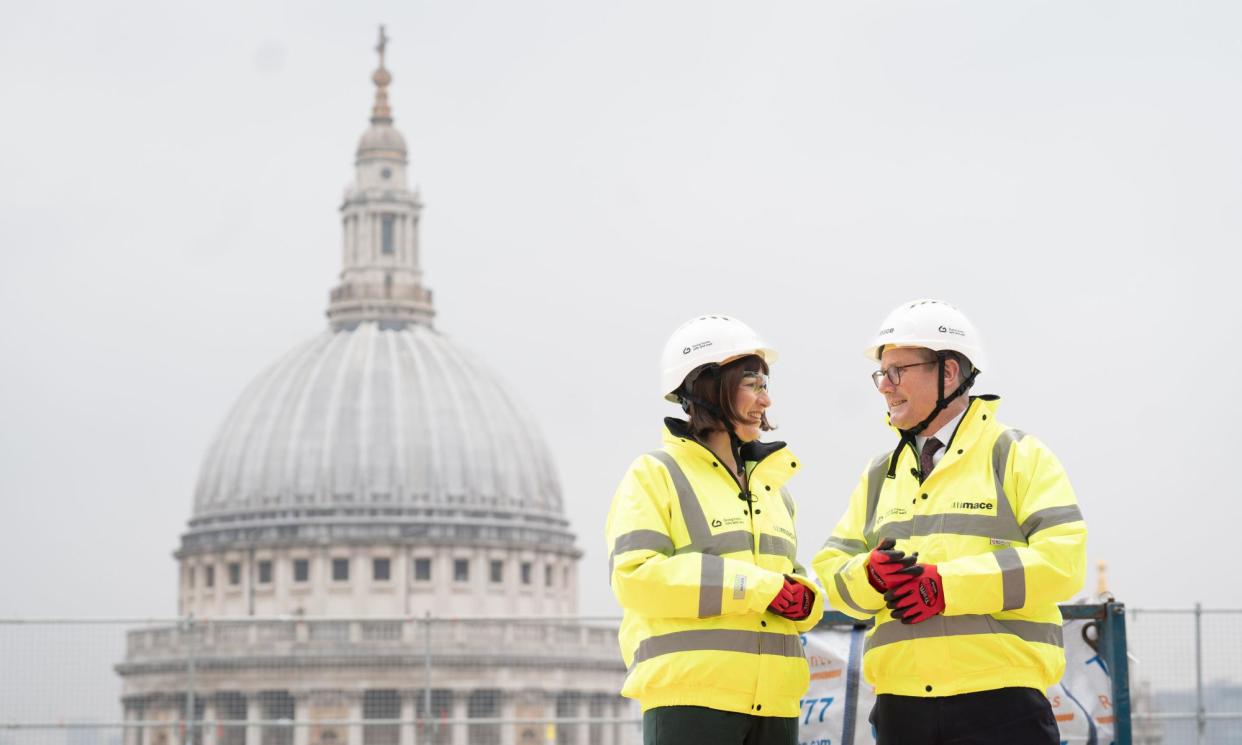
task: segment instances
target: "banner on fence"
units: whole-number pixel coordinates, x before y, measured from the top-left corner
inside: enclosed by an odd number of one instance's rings
[[[875,699],[874,689],[862,679],[861,666],[865,629],[817,629],[803,636],[811,677],[809,689],[802,701],[799,745],[874,745],[875,739],[868,717]],[[1111,680],[1104,660],[1082,634],[1089,621],[1073,620],[1064,623],[1067,669],[1062,681],[1047,691],[1060,732],[1063,745],[1111,745],[1114,738],[1114,717],[1111,698]]]

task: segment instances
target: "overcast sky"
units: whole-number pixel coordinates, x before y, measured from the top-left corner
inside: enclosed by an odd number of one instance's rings
[[[632,458],[658,444],[661,417],[675,412],[657,396],[658,353],[670,330],[695,313],[726,312],[748,321],[784,353],[773,374],[773,420],[806,467],[789,485],[800,507],[801,560],[807,562],[831,530],[868,459],[893,445],[862,349],[884,315],[901,301],[930,296],[954,301],[982,329],[993,365],[976,389],[1002,395],[1001,421],[1041,437],[1065,462],[1090,526],[1090,563],[1105,559],[1115,595],[1136,607],[1242,607],[1242,587],[1224,568],[1236,550],[1240,319],[1236,307],[1242,213],[1242,6],[1235,2],[720,2],[154,2],[20,4],[8,6],[0,32],[0,495],[0,615],[170,615],[176,612],[174,550],[190,512],[200,460],[240,390],[279,355],[324,328],[326,299],[340,266],[339,203],[371,105],[376,24],[388,24],[392,108],[410,146],[411,174],[425,201],[422,250],[442,332],[482,356],[525,404],[558,463],[571,521],[583,551],[581,611],[611,615],[602,532],[609,498]]]

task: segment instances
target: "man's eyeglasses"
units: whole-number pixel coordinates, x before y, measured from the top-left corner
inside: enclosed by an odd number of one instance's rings
[[[893,366],[873,372],[871,378],[878,389],[884,376],[894,385],[899,385],[905,370],[911,368],[925,365],[936,364],[937,360],[932,360],[907,365]]]
[[[759,373],[746,373],[738,387],[749,390],[757,396],[768,391],[768,384],[769,380],[767,375]]]

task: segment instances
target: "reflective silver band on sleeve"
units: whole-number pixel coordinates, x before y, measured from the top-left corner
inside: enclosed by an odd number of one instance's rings
[[[867,552],[867,545],[864,541],[852,539],[841,538],[834,536],[830,536],[824,543],[822,548],[833,548],[851,555]]]
[[[1026,585],[1025,572],[1020,556],[1014,548],[1005,548],[993,553],[1001,571],[1002,589],[1002,610],[1013,610],[1023,607],[1026,603]]]
[[[1059,525],[1084,520],[1078,505],[1068,505],[1042,509],[1031,514],[1022,522],[1021,530],[1026,538],[1042,530]]]
[[[842,575],[843,570],[838,572],[833,575],[834,585],[843,602],[851,608],[859,613],[867,615],[875,615],[881,608],[869,609],[861,607],[852,597]]]
[[[673,555],[674,547],[671,539],[666,535],[656,530],[638,529],[618,536],[614,543],[613,555],[635,550],[649,550],[669,556]]]
[[[702,553],[699,595],[698,617],[703,618],[721,615],[724,584],[724,559],[718,556]]]

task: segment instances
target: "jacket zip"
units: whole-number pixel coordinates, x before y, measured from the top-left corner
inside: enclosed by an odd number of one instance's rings
[[[739,489],[739,500],[744,492],[749,498],[744,500],[748,506],[747,510],[750,520],[750,532],[753,538],[752,556],[757,563],[759,559],[759,537],[755,523],[755,503],[759,498],[750,491],[749,486],[750,477],[763,461],[771,453],[767,453],[757,461],[752,461],[755,465],[748,474],[747,485],[743,486],[737,474],[730,473],[732,480]],[[708,447],[692,437],[687,437],[686,441],[693,442],[707,452],[712,458],[713,462],[719,462],[720,458]],[[726,471],[730,471],[721,463],[720,467]]]

